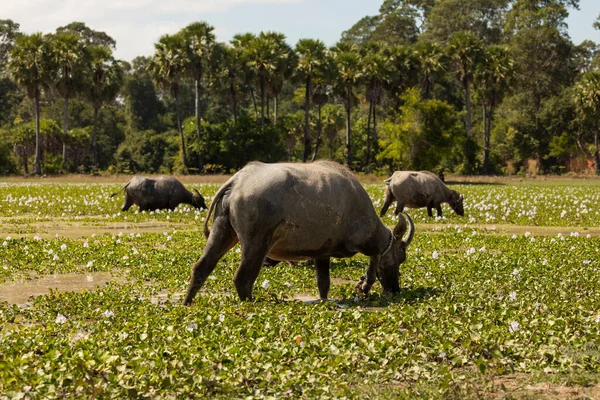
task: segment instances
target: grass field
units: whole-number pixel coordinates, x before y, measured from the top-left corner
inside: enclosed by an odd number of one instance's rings
[[[313,266],[281,264],[263,268],[255,286],[253,302],[239,302],[231,279],[240,258],[239,245],[225,255],[190,308],[181,306],[181,295],[187,288],[190,266],[198,259],[206,242],[200,228],[206,212],[181,206],[174,212],[138,213],[136,205],[127,213],[121,213],[122,195],[110,197],[127,179],[70,178],[55,179],[6,180],[0,189],[0,398],[249,398],[537,398],[600,398],[600,180],[497,180],[493,182],[457,182],[451,186],[465,195],[465,217],[458,217],[444,204],[444,218],[427,218],[425,210],[408,210],[418,229],[401,270],[401,294],[383,297],[378,283],[369,296],[357,296],[353,288],[368,265],[366,256],[332,260],[332,302],[313,302],[318,293]],[[206,196],[208,204],[224,178],[212,182],[186,181]],[[383,185],[365,183],[377,210],[383,204]],[[392,211],[384,220],[393,227]]]

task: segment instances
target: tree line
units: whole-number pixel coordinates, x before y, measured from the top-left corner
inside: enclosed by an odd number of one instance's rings
[[[310,161],[333,158],[357,171],[386,173],[396,169],[444,170],[462,174],[525,173],[531,169],[532,159],[538,173],[596,170],[600,174],[599,138],[600,96],[600,59],[596,42],[588,41],[575,45],[569,38],[565,21],[569,10],[578,8],[579,0],[384,0],[378,15],[365,17],[348,29],[334,46],[328,47],[319,39],[301,39],[292,47],[281,32],[240,33],[227,43],[217,42],[212,25],[198,21],[156,41],[153,55],[137,57],[130,62],[114,59],[115,41],[107,33],[96,31],[77,21],[49,33],[22,34],[16,22],[0,19],[0,170],[4,173],[109,172],[228,173],[240,168],[248,161]]]

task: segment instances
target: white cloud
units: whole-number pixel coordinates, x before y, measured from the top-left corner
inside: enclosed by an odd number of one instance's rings
[[[243,5],[262,5],[267,4],[278,5],[303,2],[303,0],[138,0],[30,0],[23,1],[12,0],[0,0],[2,11],[2,18],[9,18],[21,25],[21,31],[26,33],[41,32],[53,32],[56,28],[74,21],[81,21],[94,30],[104,31],[117,41],[116,57],[129,60],[139,55],[150,55],[153,50],[153,44],[163,34],[176,32],[193,21],[205,20],[212,14],[223,13]],[[219,39],[228,34],[226,30],[217,28],[215,31]]]

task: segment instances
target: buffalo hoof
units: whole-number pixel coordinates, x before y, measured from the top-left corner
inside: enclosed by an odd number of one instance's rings
[[[361,276],[361,278],[355,287],[357,292],[364,294],[368,294],[372,285],[367,282],[366,277],[367,276]]]

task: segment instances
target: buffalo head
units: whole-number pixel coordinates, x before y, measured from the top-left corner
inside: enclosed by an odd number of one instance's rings
[[[195,189],[193,189],[195,193],[194,192],[192,200],[193,202],[193,206],[199,209],[207,209],[207,208],[204,197]]]
[[[382,255],[376,273],[377,277],[381,284],[384,292],[399,292],[399,265],[404,262],[406,258],[406,250],[412,240],[415,231],[414,224],[410,216],[405,213],[399,214],[399,220],[392,233],[390,245]]]
[[[464,196],[456,191],[452,191],[451,196],[449,203],[449,204],[456,214],[460,216],[464,216],[464,211],[463,202]]]

